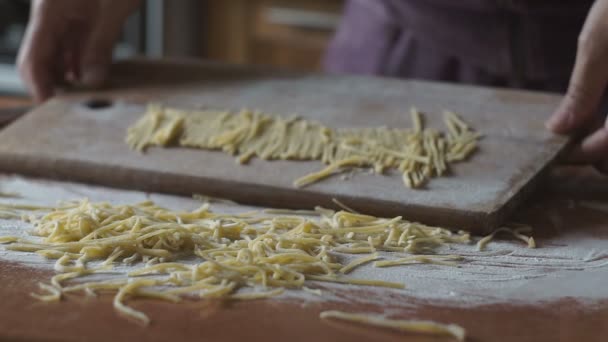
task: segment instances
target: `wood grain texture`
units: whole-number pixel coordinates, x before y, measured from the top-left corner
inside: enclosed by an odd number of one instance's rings
[[[0,308],[0,341],[112,341],[117,342],[148,341],[288,341],[342,341],[346,342],[381,341],[435,342],[454,341],[450,338],[401,333],[344,322],[319,320],[320,311],[335,309],[351,312],[382,313],[391,312],[391,316],[406,319],[428,319],[462,325],[467,329],[468,342],[540,342],[573,341],[599,342],[605,340],[608,329],[605,323],[608,318],[608,302],[598,303],[592,307],[567,299],[556,302],[539,304],[510,304],[469,307],[446,307],[409,301],[416,309],[395,311],[392,307],[338,303],[310,303],[304,306],[296,302],[268,300],[239,302],[195,301],[178,304],[149,300],[137,300],[133,306],[149,314],[153,321],[149,327],[142,327],[119,316],[113,311],[110,294],[93,299],[77,295],[69,296],[61,303],[39,303],[28,294],[36,290],[35,281],[46,280],[49,274],[0,261],[0,281],[5,285],[0,290],[4,303]],[[406,302],[409,298],[395,298],[396,301]]]
[[[556,105],[560,97],[548,94],[379,78],[348,76],[306,75],[205,63],[138,61],[116,65],[111,89],[95,93],[77,93],[56,98],[17,121],[0,134],[0,171],[10,172],[144,190],[184,194],[201,193],[233,199],[239,202],[276,207],[309,208],[319,205],[332,206],[334,196],[356,209],[365,209],[366,213],[387,216],[403,215],[411,219],[482,232],[498,225],[535,185],[534,180],[567,144],[567,139],[549,134],[543,127],[543,121]],[[185,108],[239,109],[245,107],[283,114],[297,113],[306,118],[318,120],[332,127],[362,127],[373,126],[406,127],[410,125],[408,111],[412,105],[425,112],[427,125],[443,129],[441,110],[447,109],[457,112],[485,135],[478,152],[466,163],[455,164],[449,177],[433,179],[424,190],[411,190],[404,187],[398,174],[379,176],[360,173],[347,182],[335,177],[302,189],[295,189],[291,183],[298,177],[321,168],[320,162],[252,161],[248,166],[237,166],[233,157],[217,152],[179,148],[151,149],[143,155],[130,150],[124,142],[126,129],[142,115],[145,103],[150,101]],[[113,101],[110,108],[92,110],[83,105],[94,97]]]

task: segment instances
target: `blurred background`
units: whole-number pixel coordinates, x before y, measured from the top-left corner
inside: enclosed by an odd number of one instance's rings
[[[115,51],[115,59],[127,58],[132,56],[167,57],[191,57],[212,59],[241,64],[263,65],[298,70],[312,71],[321,69],[321,59],[327,45],[340,20],[340,15],[344,0],[147,0],[138,12],[131,16],[125,26],[123,35]],[[29,0],[0,0],[0,97],[17,100],[25,95],[25,91],[16,71],[15,62],[18,49],[28,20]]]

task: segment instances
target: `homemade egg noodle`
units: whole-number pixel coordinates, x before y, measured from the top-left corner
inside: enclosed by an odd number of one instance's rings
[[[374,326],[388,328],[412,333],[429,334],[433,335],[454,337],[457,341],[464,341],[466,334],[465,329],[458,325],[454,324],[443,324],[432,321],[414,320],[403,320],[391,319],[376,315],[343,312],[330,310],[332,311],[325,311],[320,313],[320,318],[325,319],[335,319],[359,323]]]
[[[185,111],[151,104],[143,117],[128,130],[126,141],[134,150],[143,151],[150,146],[167,146],[174,145],[223,151],[236,156],[238,163],[243,164],[255,156],[267,160],[319,160],[328,166],[324,169],[304,176],[294,181],[295,186],[302,187],[321,180],[338,172],[358,167],[372,167],[375,173],[381,174],[392,168],[401,173],[404,184],[411,188],[420,187],[431,178],[445,175],[451,163],[464,160],[474,152],[480,135],[473,130],[457,115],[448,111],[444,112],[444,121],[447,128],[446,134],[424,127],[422,115],[415,109],[411,110],[412,129],[382,127],[368,128],[329,128],[318,122],[305,120],[296,116],[287,118],[245,109],[237,113],[225,111]]]
[[[32,238],[5,236],[0,238],[8,250],[37,253],[43,257],[56,260],[54,268],[58,273],[47,283],[39,283],[40,293],[31,294],[42,301],[59,301],[64,294],[76,292],[94,296],[99,292],[115,292],[113,305],[118,312],[143,324],[151,322],[147,315],[126,305],[126,300],[140,297],[179,302],[185,298],[217,298],[239,300],[265,298],[279,295],[287,289],[301,290],[322,296],[320,289],[309,288],[314,281],[385,287],[402,289],[406,284],[370,279],[360,279],[347,276],[349,272],[372,261],[374,267],[388,267],[427,263],[450,267],[456,266],[465,259],[460,255],[436,254],[437,248],[444,245],[470,243],[470,235],[463,231],[456,232],[405,220],[401,217],[381,218],[345,211],[337,211],[321,208],[294,211],[277,209],[230,214],[214,213],[207,202],[194,211],[174,211],[160,207],[150,201],[129,205],[118,205],[80,200],[49,207],[15,204],[0,204],[0,212],[5,213],[7,219],[21,219],[33,225]],[[383,320],[375,316],[366,323],[417,332],[460,335],[454,327],[428,322]],[[130,272],[117,278],[98,280],[90,277],[115,273],[112,268],[120,263],[132,264]],[[330,312],[321,316],[361,321],[363,316]],[[347,262],[344,254],[362,254]],[[495,234],[482,239],[485,246]],[[517,238],[524,239],[520,226]]]
[[[208,202],[196,210],[188,212],[175,212],[148,202],[131,205],[114,205],[107,203],[94,203],[83,201],[63,203],[54,208],[1,205],[2,209],[19,215],[34,226],[34,234],[43,238],[37,241],[4,236],[1,240],[9,250],[35,252],[47,258],[56,259],[55,270],[59,273],[52,278],[50,284],[41,284],[42,294],[35,295],[41,300],[56,301],[65,293],[80,291],[91,293],[108,290],[117,291],[114,304],[117,310],[144,323],[150,321],[146,315],[124,305],[126,297],[149,297],[178,302],[183,294],[202,298],[217,297],[240,299],[250,299],[279,295],[285,288],[301,289],[308,280],[398,288],[403,288],[404,284],[348,277],[344,274],[369,261],[383,259],[375,252],[429,253],[415,256],[400,263],[446,262],[459,260],[458,256],[430,255],[438,245],[456,243],[468,243],[471,237],[465,232],[453,233],[449,230],[407,221],[400,217],[382,218],[347,212],[317,208],[314,216],[296,216],[284,211],[279,215],[256,212],[237,214],[224,214],[211,212]],[[108,282],[77,282],[66,286],[65,281],[97,273],[111,272],[112,264],[119,262],[142,264],[125,279]],[[345,264],[341,262],[340,253],[366,254],[364,258]],[[88,267],[87,262],[102,260],[93,267]]]

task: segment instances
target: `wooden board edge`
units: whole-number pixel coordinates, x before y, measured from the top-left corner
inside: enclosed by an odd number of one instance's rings
[[[555,149],[552,153],[546,156],[546,159],[538,169],[529,171],[531,174],[528,182],[519,181],[515,188],[514,194],[507,202],[497,204],[494,210],[488,213],[489,226],[489,230],[496,228],[500,225],[508,221],[524,202],[533,196],[530,196],[537,190],[542,188],[542,183],[546,180],[546,176],[549,172],[550,168],[555,164],[557,160],[572,144],[572,140],[568,138],[564,141],[560,147]]]
[[[222,181],[157,171],[143,171],[124,167],[72,160],[47,158],[41,156],[35,161],[21,155],[0,151],[0,159],[6,162],[0,164],[0,172],[9,174],[14,173],[37,178],[76,182],[132,190],[190,196],[197,193],[229,199],[243,204],[291,209],[311,209],[317,206],[339,209],[328,195],[304,190],[296,191],[263,185]],[[497,226],[496,217],[486,212],[465,212],[448,208],[434,207],[433,208],[390,201],[371,201],[360,197],[345,196],[338,199],[357,210],[359,208],[365,208],[364,213],[384,217],[402,216],[407,220],[420,222],[431,225],[467,230],[477,233],[485,233]],[[274,191],[273,197],[259,196],[259,193]],[[227,193],[221,189],[230,189]],[[74,172],[75,167],[80,172]]]

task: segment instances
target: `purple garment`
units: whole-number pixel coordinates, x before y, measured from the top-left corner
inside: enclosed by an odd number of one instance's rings
[[[578,36],[588,11],[592,4],[593,0],[502,0],[349,0],[346,6],[343,20],[328,50],[325,63],[328,72],[368,74],[412,78],[556,91],[565,90],[574,61]]]

